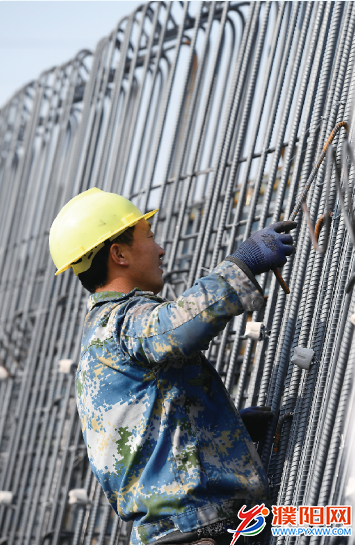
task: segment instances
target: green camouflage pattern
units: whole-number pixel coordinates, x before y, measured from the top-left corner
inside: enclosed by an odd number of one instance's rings
[[[243,271],[231,262],[224,261],[206,277],[202,278],[172,303],[149,292],[135,290],[127,294],[112,292],[97,293],[91,296],[84,327],[80,361],[76,378],[76,398],[91,467],[115,512],[124,520],[134,520],[131,544],[149,544],[169,533],[177,531],[187,532],[236,515],[242,503],[267,501],[267,479],[257,454],[243,423],[219,376],[202,352],[232,317],[246,310],[259,310],[265,300]]]

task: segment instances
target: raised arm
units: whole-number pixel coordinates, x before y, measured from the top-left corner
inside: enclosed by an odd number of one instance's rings
[[[209,275],[196,281],[193,287],[184,292],[176,301],[159,303],[153,298],[139,297],[132,299],[125,311],[124,319],[121,325],[118,317],[119,343],[123,351],[139,362],[163,362],[170,358],[187,359],[200,350],[206,349],[211,339],[217,335],[231,318],[247,310],[258,310],[263,304],[264,300],[262,295],[244,272],[236,265],[228,261],[224,261]]]
[[[280,266],[286,262],[286,255],[290,255],[293,251],[291,236],[279,233],[283,230],[294,228],[295,223],[290,227],[285,223],[277,223],[258,232],[241,245],[239,249],[219,265],[207,276],[196,281],[192,288],[185,291],[176,301],[159,303],[154,297],[133,298],[125,309],[124,314],[117,317],[117,341],[123,352],[142,364],[152,363],[161,363],[168,359],[187,359],[194,355],[197,351],[207,349],[210,342],[225,326],[231,318],[245,311],[259,310],[263,305],[264,301],[261,289],[253,276],[276,266]]]

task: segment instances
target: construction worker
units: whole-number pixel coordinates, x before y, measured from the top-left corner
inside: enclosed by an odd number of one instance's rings
[[[83,285],[91,294],[83,334],[80,359],[76,377],[76,399],[91,467],[115,512],[125,521],[134,520],[130,544],[229,544],[232,537],[226,530],[238,526],[237,512],[244,505],[250,507],[268,500],[267,478],[251,439],[218,374],[202,353],[232,317],[246,311],[260,310],[264,302],[261,289],[254,276],[285,264],[287,256],[294,251],[291,235],[280,233],[293,229],[297,223],[280,222],[257,232],[213,270],[172,302],[157,296],[164,283],[161,265],[165,252],[155,241],[148,220],[157,210],[143,215],[132,203],[120,196],[93,188],[77,196],[65,205],[53,223],[50,233],[50,250],[59,274],[71,266]],[[262,414],[257,408],[256,415],[263,429]],[[252,408],[245,419],[254,415]]]

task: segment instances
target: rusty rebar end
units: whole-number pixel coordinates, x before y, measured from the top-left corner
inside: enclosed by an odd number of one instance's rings
[[[273,271],[277,279],[277,280],[285,293],[286,294],[290,294],[290,290],[288,286],[282,277],[282,276],[278,268],[274,268]]]

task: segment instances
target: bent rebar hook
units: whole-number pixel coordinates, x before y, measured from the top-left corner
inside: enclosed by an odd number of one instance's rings
[[[341,121],[336,124],[328,138],[318,159],[313,167],[305,185],[302,193],[298,199],[294,208],[288,220],[294,221],[303,203],[306,199],[308,192],[313,181],[327,153],[328,149],[333,141],[335,137],[342,127],[344,127],[348,133],[349,127],[346,121]],[[273,271],[279,283],[286,294],[290,294],[290,291],[285,281],[284,281],[278,268],[275,268]],[[340,186],[340,178],[339,180],[339,188]],[[328,215],[327,223],[329,218]]]
[[[330,188],[330,183],[332,166],[333,148],[330,143],[326,156],[326,193],[325,191],[326,196],[325,211],[318,220],[314,230],[306,202],[302,202],[302,206],[310,233],[310,237],[314,247],[319,253],[324,254],[327,248],[330,228],[330,224],[333,213],[329,212],[329,205],[328,207]],[[326,229],[324,242],[322,247],[319,246],[318,241],[321,230],[324,224],[324,220]]]

